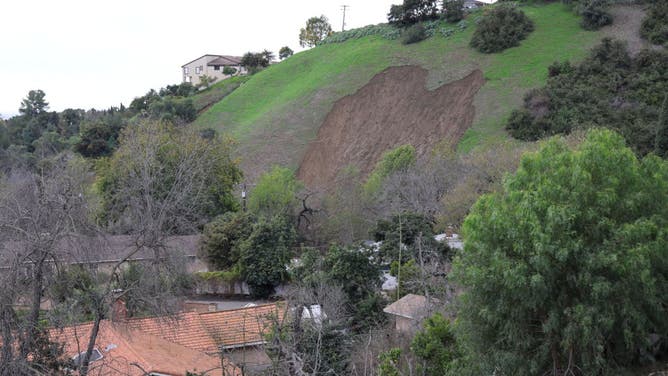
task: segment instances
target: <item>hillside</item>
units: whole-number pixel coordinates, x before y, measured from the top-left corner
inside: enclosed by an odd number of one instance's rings
[[[211,127],[231,135],[239,142],[239,152],[246,175],[250,181],[272,164],[281,164],[297,169],[304,162],[299,175],[311,183],[326,184],[334,178],[337,170],[352,162],[363,171],[368,171],[383,151],[408,141],[419,142],[405,136],[413,132],[401,128],[401,116],[392,116],[397,122],[388,122],[383,117],[387,109],[402,108],[409,112],[410,104],[402,103],[403,95],[389,95],[383,85],[372,85],[375,76],[393,66],[413,66],[422,68],[425,74],[407,74],[394,86],[414,90],[417,84],[431,91],[449,93],[441,88],[464,79],[476,71],[482,72],[484,85],[470,90],[472,102],[464,101],[465,108],[435,109],[436,115],[427,109],[411,112],[411,124],[421,124],[419,134],[434,136],[421,139],[422,144],[414,146],[422,149],[442,141],[455,145],[463,152],[479,147],[485,147],[508,138],[503,128],[504,119],[522,102],[523,96],[529,89],[543,85],[547,77],[547,67],[555,61],[569,59],[576,62],[606,34],[606,29],[598,32],[583,31],[578,25],[579,19],[560,3],[533,5],[522,8],[535,24],[535,31],[517,47],[495,54],[487,55],[476,52],[467,45],[474,29],[475,14],[469,17],[467,29],[457,30],[447,38],[439,33],[423,42],[405,46],[398,41],[372,36],[336,44],[327,44],[295,55],[257,74],[221,101],[213,105],[195,121],[195,125],[202,128]],[[455,132],[443,131],[438,121],[446,112],[455,110],[460,115],[454,125]],[[331,129],[336,121],[325,122],[333,108],[340,113],[338,124],[346,127],[344,137],[322,139],[328,134],[342,133],[343,129]],[[364,97],[363,107],[369,109],[368,120],[378,122],[370,128],[361,112],[360,96]],[[336,155],[316,155],[324,144]],[[317,169],[326,171],[323,179],[313,181]],[[368,138],[383,132],[382,142],[375,142]],[[306,154],[321,131],[321,139]],[[438,98],[434,103],[446,103],[446,98]],[[351,111],[358,111],[352,123]],[[483,83],[474,79],[475,86]],[[620,34],[618,24],[614,33]],[[328,162],[327,167],[317,160]],[[372,152],[359,152],[371,148]],[[321,129],[324,122],[328,127]]]

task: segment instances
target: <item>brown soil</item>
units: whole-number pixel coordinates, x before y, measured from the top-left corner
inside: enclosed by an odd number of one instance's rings
[[[298,177],[311,189],[324,189],[334,182],[339,171],[347,166],[355,165],[365,177],[371,171],[384,152],[400,145],[411,144],[416,148],[419,157],[429,153],[435,145],[446,139],[454,146],[474,120],[473,100],[476,93],[485,82],[481,70],[475,70],[463,79],[443,85],[431,91],[426,89],[427,70],[414,66],[390,67],[378,74],[366,85],[353,94],[337,101],[319,129],[316,140],[310,144],[298,170]]]

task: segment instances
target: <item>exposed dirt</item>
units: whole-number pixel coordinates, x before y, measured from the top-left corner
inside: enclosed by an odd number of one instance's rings
[[[384,152],[400,145],[412,144],[420,157],[431,151],[434,146],[445,139],[455,145],[473,121],[475,112],[473,102],[475,94],[485,82],[481,70],[475,70],[463,79],[443,85],[431,91],[426,89],[427,70],[416,66],[390,67],[373,77],[370,82],[356,92],[337,101],[319,129],[316,140],[310,144],[298,170],[298,177],[311,189],[325,188],[334,182],[339,171],[347,166],[355,165],[365,177],[373,168]]]
[[[605,36],[621,40],[626,41],[631,55],[635,55],[645,48],[651,48],[658,49],[662,47],[653,45],[640,37],[640,28],[646,13],[646,5],[618,5],[610,8],[610,12],[613,17],[613,24],[602,29]]]

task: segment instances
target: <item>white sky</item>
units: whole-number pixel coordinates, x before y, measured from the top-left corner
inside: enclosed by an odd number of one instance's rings
[[[246,52],[268,49],[277,54],[279,48],[286,45],[298,52],[298,33],[309,17],[325,14],[336,32],[341,30],[341,4],[351,5],[346,14],[346,29],[384,22],[391,4],[402,0],[258,0],[254,1],[204,0],[161,1],[153,0],[2,0],[0,24],[0,115],[17,114],[21,99],[32,89],[43,89],[51,110],[61,111],[66,108],[103,109],[121,103],[128,105],[132,99],[148,91],[181,81],[181,65],[204,54],[218,54],[241,55]]]

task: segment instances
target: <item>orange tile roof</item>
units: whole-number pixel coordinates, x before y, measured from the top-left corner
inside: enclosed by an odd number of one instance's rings
[[[282,304],[278,303],[268,304],[231,310],[202,313],[199,314],[203,325],[213,340],[216,344],[225,348],[230,348],[265,343],[264,335],[272,324],[269,316],[283,314]]]
[[[133,328],[124,323],[113,323],[107,320],[103,320],[100,325],[100,329],[96,342],[96,347],[103,356],[100,360],[91,362],[90,374],[102,376],[138,376],[153,372],[174,375],[185,375],[186,371],[210,371],[205,374],[212,376],[223,376],[220,362],[220,358],[208,355]],[[51,329],[50,334],[51,339],[64,344],[66,354],[72,357],[86,349],[88,337],[92,328],[92,322],[60,329]],[[241,375],[240,370],[225,359],[225,375]]]
[[[155,317],[136,319],[129,319],[128,324],[132,327],[163,338],[186,347],[210,354],[219,352],[218,347],[202,324],[198,313],[194,312],[181,313],[173,317]]]

